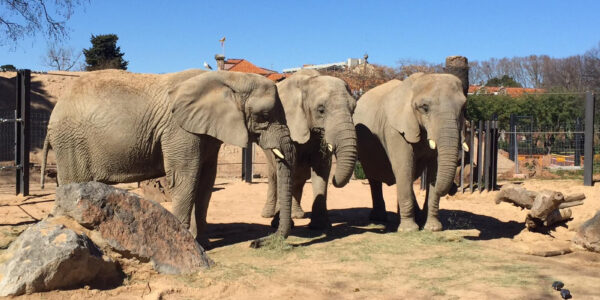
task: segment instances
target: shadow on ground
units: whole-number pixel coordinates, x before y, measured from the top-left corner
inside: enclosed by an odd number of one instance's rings
[[[306,226],[298,226],[293,228],[291,235],[303,238],[311,238],[313,239],[295,246],[307,246],[331,241],[344,238],[353,235],[362,234],[368,232],[384,234],[384,233],[397,231],[398,224],[397,219],[397,214],[388,212],[388,224],[374,225],[369,219],[370,208],[351,208],[347,209],[329,210],[329,216],[333,226],[324,230],[314,230]],[[492,217],[459,210],[440,210],[440,217],[444,230],[464,230],[475,229],[480,232],[479,237],[467,236],[466,239],[475,240],[489,240],[501,238],[512,238],[525,228],[524,223],[514,221],[504,222]],[[207,248],[211,249],[230,245],[242,242],[248,242],[272,234],[276,229],[268,225],[252,223],[221,223],[217,224],[208,224],[206,233],[209,239],[213,240]],[[306,215],[310,218],[310,212]]]
[[[456,230],[475,229],[481,231],[478,237],[465,237],[466,239],[475,240],[489,240],[501,238],[512,238],[519,233],[525,228],[524,222],[518,222],[514,221],[504,222],[490,216],[474,214],[475,213],[459,210],[440,210],[439,214],[444,230]]]

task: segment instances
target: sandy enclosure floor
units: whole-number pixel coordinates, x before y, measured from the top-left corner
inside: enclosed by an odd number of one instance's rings
[[[562,280],[576,299],[600,299],[600,255],[572,247],[570,243],[577,227],[600,209],[600,186],[584,187],[580,181],[527,180],[523,187],[533,190],[548,189],[559,190],[566,194],[582,192],[587,196],[584,205],[572,208],[574,219],[548,234],[527,232],[524,225],[525,211],[505,203],[496,205],[493,200],[497,192],[467,193],[444,198],[441,202],[441,220],[446,230],[438,233],[423,232],[399,233],[387,230],[381,225],[369,224],[368,219],[371,203],[367,181],[354,180],[341,190],[330,186],[328,206],[333,227],[326,231],[312,231],[307,228],[308,219],[296,220],[289,242],[293,246],[285,249],[249,249],[250,240],[272,232],[269,219],[260,218],[260,213],[266,196],[267,184],[263,182],[248,184],[235,179],[217,179],[208,214],[209,256],[218,263],[210,270],[187,276],[160,275],[143,266],[130,266],[125,270],[130,274],[122,287],[108,290],[80,289],[28,295],[22,299],[190,299],[255,298],[383,299],[560,299],[559,293],[551,289],[554,280]],[[42,191],[34,184],[31,190],[32,196],[26,198],[13,196],[15,186],[3,183],[0,187],[0,247],[34,222],[46,216],[53,206],[54,185]],[[396,206],[395,187],[383,187],[389,219],[395,219]],[[573,253],[552,257],[542,257],[528,254],[532,252],[573,248]],[[308,213],[311,209],[312,188],[308,184],[304,190],[302,206]],[[136,184],[121,184],[122,188],[137,192]],[[418,192],[417,198],[422,199],[425,192]],[[162,203],[169,210],[172,203]]]

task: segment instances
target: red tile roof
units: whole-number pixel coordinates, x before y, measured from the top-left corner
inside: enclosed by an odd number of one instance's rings
[[[273,73],[268,75],[267,74],[267,78],[272,80],[276,82],[280,81],[290,76],[287,74]]]
[[[273,81],[277,81],[281,80],[287,76],[268,69],[259,67],[244,59],[227,59],[224,64],[224,70],[248,73],[253,73],[265,76]]]

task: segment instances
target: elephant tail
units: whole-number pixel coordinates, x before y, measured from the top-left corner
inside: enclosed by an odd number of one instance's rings
[[[47,159],[47,156],[49,148],[49,140],[48,135],[46,135],[43,146],[42,155],[41,171],[41,175],[40,179],[41,189],[44,189],[45,179],[45,175]]]

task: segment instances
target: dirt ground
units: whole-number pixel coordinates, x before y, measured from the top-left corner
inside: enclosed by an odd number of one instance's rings
[[[573,208],[573,220],[547,234],[528,232],[524,227],[525,211],[505,203],[496,205],[493,200],[496,192],[468,193],[447,197],[441,201],[441,218],[445,231],[437,233],[425,232],[399,233],[368,222],[370,199],[369,187],[364,180],[354,180],[341,190],[330,186],[328,206],[333,227],[325,232],[308,230],[308,219],[297,220],[289,241],[292,246],[284,249],[249,249],[250,240],[271,233],[270,220],[259,217],[268,186],[263,182],[248,184],[236,179],[220,179],[216,183],[208,214],[209,225],[207,234],[211,243],[207,254],[217,263],[212,269],[188,276],[157,275],[146,266],[132,265],[126,268],[127,278],[123,286],[110,290],[81,289],[34,294],[19,297],[25,299],[167,299],[278,298],[405,299],[560,299],[560,295],[550,287],[553,281],[561,279],[576,299],[600,299],[600,255],[573,247],[570,242],[579,224],[588,219],[600,208],[600,187],[584,187],[580,181],[561,181],[527,180],[522,185],[531,190],[550,189],[561,190],[564,194],[583,192],[587,197],[584,205]],[[38,185],[32,185],[31,196],[26,198],[13,196],[14,184],[1,184],[0,189],[0,249],[4,247],[29,225],[46,216],[53,206],[54,186],[41,191]],[[390,219],[394,220],[396,208],[395,187],[383,187]],[[571,248],[573,253],[551,257],[536,256],[530,253]],[[310,212],[312,190],[308,184],[304,191],[303,209]],[[118,186],[138,192],[136,184],[124,184]],[[422,199],[425,193],[418,193],[417,198]],[[167,202],[163,206],[169,209],[171,203]]]

